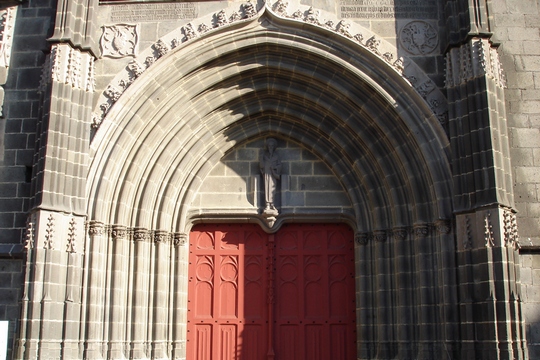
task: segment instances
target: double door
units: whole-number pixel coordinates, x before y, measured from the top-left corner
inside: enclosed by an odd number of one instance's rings
[[[325,224],[285,225],[275,234],[265,234],[258,225],[246,224],[219,225],[213,224],[195,226],[190,236],[187,342],[187,360],[252,360],[265,359],[288,360],[313,360],[322,359],[349,360],[356,359],[356,328],[354,276],[353,233],[347,226],[338,224]]]

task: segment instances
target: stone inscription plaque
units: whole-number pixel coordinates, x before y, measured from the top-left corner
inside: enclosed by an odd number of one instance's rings
[[[392,19],[437,19],[437,5],[436,0],[340,0],[340,10],[342,18],[379,20]]]
[[[193,19],[197,17],[197,10],[194,3],[184,2],[186,3],[174,3],[142,4],[116,5],[111,8],[111,22],[130,22],[153,21],[161,21],[187,19]]]

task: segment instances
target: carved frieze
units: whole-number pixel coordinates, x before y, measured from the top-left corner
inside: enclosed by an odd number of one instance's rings
[[[44,92],[49,84],[53,81],[63,83],[69,85],[74,88],[92,92],[95,88],[95,80],[94,76],[95,72],[94,59],[92,55],[84,53],[77,49],[73,49],[69,44],[60,43],[62,44],[54,44],[51,48],[51,52],[47,57],[43,65],[39,89],[40,92]]]
[[[359,44],[387,62],[397,73],[408,78],[416,77],[420,79],[421,87],[415,86],[415,90],[419,92],[441,123],[446,123],[448,115],[446,101],[443,94],[435,87],[428,87],[428,77],[416,66],[402,57],[398,57],[395,49],[390,49],[388,44],[384,44],[372,33],[364,43],[364,34],[351,32],[351,27],[356,25],[342,19],[337,24],[331,19],[324,20],[321,16],[321,11],[311,7],[306,10],[298,9],[292,13],[288,13],[288,3],[283,0],[278,0],[272,5],[267,5],[278,16],[308,23],[328,29]],[[256,7],[248,0],[238,8],[243,14],[241,18],[238,12],[234,11],[228,19],[224,9],[216,13],[212,17],[198,24],[191,22],[178,29],[176,37],[166,41],[162,39],[155,43],[152,47],[157,56],[146,56],[144,61],[139,61],[128,64],[124,78],[116,80],[118,85],[110,84],[114,89],[119,85],[124,89],[126,88],[157,60],[170,50],[179,47],[182,42],[186,42],[234,22],[249,19],[257,15]],[[432,31],[434,27],[426,22],[419,21],[410,23],[404,27],[403,31],[410,35],[410,46],[416,46],[418,52],[426,52],[433,43]],[[131,33],[132,44],[136,44],[137,34],[137,28],[121,28],[129,25],[121,24],[108,27],[107,35],[101,38],[108,41],[109,48],[121,46],[116,44],[124,44],[128,33]],[[111,107],[119,96],[108,87],[103,94],[108,100],[99,104],[100,111],[93,114],[92,127],[97,129]]]
[[[446,87],[451,88],[470,81],[475,78],[485,76],[494,80],[499,87],[504,88],[506,84],[499,56],[496,49],[492,47],[488,40],[484,39],[473,38],[467,43],[459,47],[451,49],[446,56]]]
[[[404,50],[413,55],[426,55],[432,53],[436,48],[438,44],[438,32],[429,22],[416,20],[408,23],[401,29],[399,37],[399,43]]]
[[[140,241],[150,241],[150,231],[146,229],[140,228],[135,228],[133,231],[133,240],[137,242]]]
[[[138,25],[122,24],[117,24],[115,25],[105,26],[101,27],[103,32],[100,41],[100,45],[102,53],[102,56],[114,58],[120,58],[128,56],[136,56],[137,48],[139,40],[138,29]]]

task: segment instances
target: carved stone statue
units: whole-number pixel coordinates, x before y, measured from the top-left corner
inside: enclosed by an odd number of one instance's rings
[[[277,210],[274,204],[275,204],[277,188],[277,183],[281,175],[282,165],[278,155],[275,151],[277,146],[277,141],[271,137],[266,140],[266,146],[264,154],[260,158],[260,170],[263,177],[265,196],[265,206],[264,213],[270,213],[277,216]]]

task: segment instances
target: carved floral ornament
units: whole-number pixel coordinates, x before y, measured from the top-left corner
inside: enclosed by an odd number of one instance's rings
[[[249,0],[240,6],[239,10],[229,13],[225,10],[221,10],[210,17],[201,18],[201,23],[190,22],[174,32],[159,40],[141,55],[129,63],[121,74],[115,78],[116,84],[111,83],[106,89],[92,118],[92,128],[97,129],[112,106],[129,86],[160,58],[181,45],[215,30],[240,21],[250,21],[258,15],[262,10],[267,9],[279,17],[309,24],[330,30],[365,48],[386,62],[398,73],[403,76],[424,99],[442,124],[446,123],[447,115],[447,108],[446,99],[433,83],[428,84],[429,78],[413,63],[397,55],[396,49],[365,29],[365,34],[353,30],[360,26],[345,20],[323,19],[321,11],[311,7],[292,11],[288,9],[288,3],[283,0],[279,0],[272,4],[268,3],[258,11],[253,3]],[[119,24],[104,28],[102,48],[110,57],[134,56],[138,38],[137,30],[135,25]],[[431,31],[424,33],[426,39],[419,48],[424,49],[431,44]],[[417,36],[414,44],[420,44],[421,40]]]

